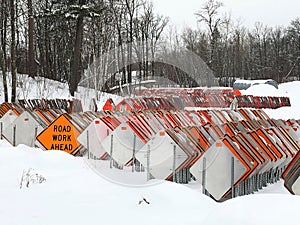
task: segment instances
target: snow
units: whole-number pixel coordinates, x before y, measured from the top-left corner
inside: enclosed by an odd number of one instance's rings
[[[285,96],[290,97],[291,107],[284,107],[276,109],[264,109],[265,112],[271,117],[277,119],[300,119],[300,110],[299,106],[300,104],[299,100],[300,92],[300,81],[292,81],[294,82],[283,83],[278,85],[278,89],[272,86],[267,84],[263,84],[257,85],[252,86],[246,90],[242,90],[241,93],[244,94],[259,96],[276,96],[283,97]]]
[[[122,185],[110,181],[95,171],[85,158],[75,157],[60,151],[43,151],[37,148],[33,148],[23,145],[13,147],[4,140],[0,140],[0,212],[1,224],[12,225],[65,225],[122,224],[126,225],[137,223],[145,225],[213,224],[228,224],[232,225],[249,224],[270,224],[275,225],[299,223],[298,212],[300,208],[300,196],[291,195],[284,187],[282,180],[265,188],[257,193],[229,200],[222,203],[217,203],[210,198],[202,194],[201,185],[195,181],[187,185],[181,185],[166,181],[150,181],[143,185],[136,186]],[[289,96],[293,107],[286,107],[274,110],[266,110],[268,114],[275,118],[300,118],[300,112],[297,100],[300,93],[300,82],[292,82],[279,85],[279,89],[264,85],[256,85],[248,89],[245,93],[259,95]],[[47,80],[29,80],[24,78],[24,88],[18,88],[19,96],[30,98],[44,97],[51,98],[70,98],[66,85]],[[43,176],[47,180],[42,183],[30,184],[29,188],[24,186],[20,189],[22,173],[31,168],[36,173]],[[77,96],[82,98],[87,106],[90,99],[95,95],[95,91],[80,88]],[[99,106],[106,101],[107,95],[101,94]],[[120,180],[124,179],[123,175],[110,170],[116,176],[121,176]],[[144,198],[151,203],[139,203]],[[137,179],[144,179],[143,174],[140,175]],[[0,83],[0,91],[2,99],[2,87]]]
[[[234,82],[236,83],[240,83],[251,84],[263,84],[267,81],[271,80],[272,79],[260,80],[250,80],[238,79]]]
[[[282,224],[287,221],[294,223],[298,222],[297,212],[300,206],[300,197],[291,195],[284,189],[282,181],[267,187],[260,193],[237,198],[218,204],[208,197],[202,194],[200,185],[195,182],[190,185],[182,185],[165,181],[141,187],[131,187],[119,185],[105,180],[91,169],[83,158],[77,158],[60,151],[44,151],[21,145],[12,148],[7,142],[2,140],[0,144],[1,149],[0,154],[0,197],[1,201],[0,208],[1,224],[20,225],[31,225],[40,224],[59,225],[72,224],[76,225],[91,224],[132,224],[135,220],[144,225],[163,224],[190,224],[261,224]],[[40,184],[33,184],[28,188],[24,187],[20,190],[20,182],[23,170],[33,168],[35,172],[45,177],[46,181]],[[144,202],[137,204],[143,198],[150,202],[149,206]]]
[[[0,192],[0,217],[3,224],[19,225],[48,224],[58,225],[73,224],[130,224],[134,221],[143,221],[142,224],[185,224],[187,220],[191,224],[198,224],[214,207],[215,203],[210,198],[181,185],[165,181],[158,184],[137,188],[121,186],[104,180],[90,169],[82,158],[76,158],[61,151],[50,151],[46,152],[21,145],[16,148],[10,147],[2,140],[0,155],[0,175],[1,179]],[[35,184],[28,188],[19,189],[19,185],[23,169],[33,168],[47,179],[43,184]],[[142,198],[146,198],[150,202],[149,206],[145,203],[137,204]],[[191,217],[192,213],[198,217]]]
[[[265,195],[250,195],[237,198],[230,200],[218,205],[213,212],[208,214],[204,224],[217,224],[221,223],[223,225],[241,224],[245,225],[268,224],[293,224],[299,221],[298,215],[300,204],[300,196],[296,196],[280,194],[269,194]]]
[[[246,90],[241,90],[241,93],[244,94],[253,95],[258,96],[256,95],[263,96],[287,96],[287,94],[282,92],[281,88],[277,89],[273,86],[268,84],[261,84],[259,85],[254,85],[250,87]]]
[[[55,98],[64,99],[72,99],[72,98],[68,90],[68,85],[57,81],[46,79],[41,77],[37,77],[34,79],[30,78],[26,75],[18,74],[17,89],[17,99],[42,99],[40,98],[48,99],[57,99]],[[112,98],[116,105],[122,100],[122,97],[115,95],[101,92],[90,89],[79,86],[77,91],[74,96],[82,101],[84,111],[89,110],[89,106],[93,97],[96,99],[98,94],[98,98],[97,103],[98,109],[102,109],[105,103],[108,98]],[[1,79],[0,86],[0,102],[2,103],[4,100],[4,89],[3,84]],[[9,74],[8,79],[8,87],[9,99],[11,92],[11,78]]]

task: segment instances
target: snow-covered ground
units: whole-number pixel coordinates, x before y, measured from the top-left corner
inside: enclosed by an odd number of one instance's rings
[[[265,112],[271,117],[277,119],[300,119],[300,98],[299,100],[300,92],[300,81],[295,81],[293,82],[283,83],[279,85],[278,89],[270,85],[266,84],[255,85],[250,87],[249,89],[242,91],[241,90],[242,94],[246,94],[258,96],[285,96],[290,97],[291,107],[284,107],[277,109],[265,109]]]
[[[41,77],[37,77],[34,79],[28,77],[28,75],[24,75],[18,74],[17,89],[17,99],[42,99],[40,98],[49,99],[70,99],[72,98],[68,90],[68,85],[57,81],[46,79]],[[99,109],[102,108],[108,98],[112,98],[116,104],[117,103],[120,102],[122,98],[120,96],[104,93],[90,89],[84,88],[80,86],[78,88],[78,92],[75,93],[75,98],[80,99],[83,105],[84,110],[88,110],[91,102],[92,98],[97,99],[97,104]],[[3,84],[1,78],[0,85],[0,103],[4,102],[4,89]],[[9,74],[8,79],[8,90],[9,98],[10,100],[11,88],[11,78]]]
[[[199,224],[204,220],[204,216],[209,214],[214,208],[216,204],[208,197],[181,185],[168,182],[163,182],[158,185],[151,185],[147,187],[131,188],[111,183],[100,177],[89,168],[82,158],[76,158],[63,152],[55,151],[45,152],[25,146],[19,146],[15,148],[8,146],[5,142],[1,142],[0,147],[0,183],[0,212],[1,224],[32,225],[49,224],[53,225],[80,224],[130,224],[134,223],[145,224]],[[33,167],[35,172],[46,178],[45,182],[20,189],[20,182],[23,171]],[[144,197],[150,204],[144,202],[138,204]]]
[[[296,224],[299,220],[298,213],[300,206],[300,196],[292,196],[284,189],[282,181],[267,187],[260,193],[237,198],[221,203],[217,203],[201,193],[199,184],[183,185],[165,181],[158,184],[135,188],[123,186],[110,182],[93,172],[83,158],[77,158],[61,151],[44,151],[21,145],[15,148],[10,146],[4,141],[0,141],[0,197],[1,201],[0,208],[1,224],[10,225],[38,225],[43,224],[48,225],[62,225],[71,224],[75,225],[110,224],[128,224],[137,223],[147,225],[160,224],[164,225],[185,224],[228,224],[232,225],[249,224],[284,224],[288,221],[292,224]],[[20,184],[23,172],[33,168],[32,174],[38,174],[47,179],[41,183],[30,183],[28,189],[25,184],[20,189]],[[144,197],[150,204],[144,202],[139,203]]]
[[[85,158],[77,158],[60,151],[46,151],[21,145],[14,147],[10,146],[6,141],[0,140],[0,224],[11,225],[64,225],[68,224],[77,225],[112,224],[175,225],[212,224],[221,225],[268,224],[275,225],[299,223],[300,196],[293,196],[284,188],[282,180],[275,184],[269,185],[260,192],[250,195],[236,198],[219,204],[201,193],[201,185],[195,181],[186,186],[165,181],[160,182],[149,181],[148,185],[136,187],[125,186],[110,182],[97,174],[86,162]],[[255,86],[246,91],[248,94],[286,96],[291,97],[292,106],[274,110],[267,110],[270,115],[277,118],[300,118],[300,112],[298,98],[300,91],[300,82],[294,82],[279,85],[279,89],[263,85]],[[43,87],[51,86],[51,90],[40,88],[41,92],[34,88],[36,81],[32,81],[32,86],[26,88],[19,96],[41,97],[42,92],[48,94],[42,96],[49,98],[69,98],[67,87],[59,83],[46,83]],[[31,183],[26,187],[26,180],[34,181],[35,174],[46,179],[40,183]],[[94,95],[92,90],[88,92],[80,92],[79,96],[86,96],[86,100]],[[31,168],[30,177],[26,178],[26,173]],[[139,203],[144,197],[150,204],[143,201]],[[1,98],[4,96],[0,85]],[[22,188],[20,188],[22,176],[23,178]],[[28,80],[24,83],[29,86]]]
[[[72,225],[91,224],[129,224],[136,223],[153,225],[154,224],[231,224],[282,224],[287,221],[295,224],[299,219],[297,213],[300,207],[300,196],[292,196],[284,189],[282,181],[263,189],[264,194],[257,194],[241,197],[218,204],[208,197],[201,194],[196,184],[191,188],[182,185],[169,182],[160,182],[159,184],[136,188],[121,186],[103,179],[91,170],[83,158],[76,158],[66,153],[58,151],[44,151],[21,145],[15,148],[10,146],[4,141],[0,141],[0,149],[0,197],[1,201],[0,208],[1,224],[12,225],[38,225],[42,224],[57,225],[74,224]],[[30,184],[28,188],[24,185],[20,188],[23,171],[31,168],[35,170],[32,172],[41,175],[47,180],[41,183]],[[139,203],[144,198],[151,203]]]

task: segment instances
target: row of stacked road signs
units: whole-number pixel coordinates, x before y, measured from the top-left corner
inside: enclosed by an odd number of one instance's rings
[[[128,105],[128,107],[136,109],[151,109],[160,108],[165,106],[177,109],[183,109],[186,107],[217,108],[228,108],[236,97],[238,108],[273,108],[273,109],[285,106],[290,106],[290,101],[288,97],[252,96],[254,95],[242,95],[240,91],[227,88],[218,88],[220,89],[212,88],[157,88],[145,89],[147,88],[139,90],[137,88],[135,91],[135,95],[143,98],[136,98],[126,99],[121,102],[122,105]],[[160,103],[157,99],[164,99],[164,102]],[[156,105],[155,102],[159,102]]]
[[[55,110],[63,110],[67,112],[67,113],[71,113],[82,112],[83,110],[81,102],[79,99],[27,99],[29,100],[23,99],[19,99],[18,102],[21,107],[26,109],[33,110],[37,109],[44,110],[50,110],[48,109]]]
[[[238,195],[250,193],[269,182],[274,182],[299,150],[299,125],[290,126],[286,121],[270,119],[262,110],[241,110],[236,111],[224,110],[180,111],[174,112],[158,111],[149,111],[134,113],[111,114],[108,123],[100,117],[85,130],[78,139],[84,146],[90,145],[90,150],[94,155],[102,157],[108,154],[120,165],[130,166],[136,160],[149,169],[152,177],[159,179],[174,180],[174,172],[189,171],[198,181],[203,182],[203,173],[206,172],[205,188],[212,197],[218,201],[226,199],[229,195]],[[85,139],[87,133],[95,135],[89,139]],[[231,182],[237,189],[232,193]],[[191,177],[186,174],[186,178]]]
[[[214,199],[221,201],[229,197],[253,192],[267,183],[276,180],[286,166],[295,161],[294,157],[299,157],[299,141],[300,135],[299,122],[291,120],[287,121],[270,119],[264,111],[247,109],[231,110],[168,111],[164,110],[149,110],[136,112],[104,111],[67,114],[64,110],[52,109],[43,111],[39,109],[31,110],[21,109],[20,105],[7,103],[0,108],[6,112],[1,118],[1,135],[14,145],[23,144],[31,146],[36,145],[46,150],[62,150],[74,155],[84,154],[87,150],[89,155],[98,160],[110,157],[121,167],[142,164],[153,178],[172,180],[179,182],[187,182],[193,178],[202,183],[205,189]],[[294,166],[288,166],[289,172],[285,175],[287,187],[292,187],[293,193],[299,194],[299,181],[295,178],[299,177],[299,163]]]
[[[49,110],[54,112],[54,111],[70,113],[74,113],[81,112],[83,111],[81,101],[77,99],[30,99],[28,100],[22,99],[17,101],[19,102],[17,103],[5,103],[5,102],[0,105],[0,119],[8,110],[12,110],[15,114],[19,115],[26,109],[30,111],[38,110],[42,111],[46,111]]]

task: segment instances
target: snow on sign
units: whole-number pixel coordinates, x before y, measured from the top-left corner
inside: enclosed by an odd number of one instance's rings
[[[60,116],[54,121],[42,132],[36,138],[43,147],[47,150],[59,150],[67,152],[71,154],[78,148],[80,144],[77,140],[77,138],[80,134],[80,132],[74,127],[69,119],[63,114]]]

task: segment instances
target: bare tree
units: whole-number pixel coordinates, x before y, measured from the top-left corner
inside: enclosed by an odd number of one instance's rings
[[[33,78],[36,74],[36,68],[34,52],[34,26],[33,9],[32,0],[27,0],[28,14],[28,61],[27,65],[28,71],[28,75]]]
[[[74,96],[74,94],[77,89],[78,84],[81,78],[82,72],[82,61],[81,57],[82,49],[83,29],[83,22],[84,16],[83,14],[79,12],[79,13],[76,24],[75,42],[74,45],[74,51],[71,64],[71,76],[69,82],[69,90],[72,96]],[[86,2],[86,0],[79,0],[79,7],[82,7]]]
[[[10,6],[9,4],[10,12],[10,16],[11,34],[11,44],[10,48],[11,58],[11,69],[12,83],[11,102],[15,102],[16,100],[16,90],[17,78],[16,59],[16,37],[15,20],[16,22],[15,13],[15,4],[14,0],[10,0]]]
[[[290,63],[290,67],[289,71],[285,77],[286,80],[289,76],[298,76],[298,79],[300,79],[300,18],[296,18],[295,20],[292,20],[290,25],[288,28],[288,33],[287,35],[290,42],[291,50],[289,57]]]
[[[209,31],[210,41],[210,64],[213,64],[216,57],[216,52],[218,39],[220,38],[220,29],[222,25],[226,22],[224,19],[220,18],[218,14],[218,10],[223,6],[223,3],[215,0],[208,0],[199,11],[194,14],[198,17],[198,21],[201,23],[204,23],[207,27]]]
[[[3,83],[4,89],[4,98],[5,102],[8,102],[8,96],[7,77],[7,42],[6,44],[7,36],[8,14],[6,9],[8,8],[8,4],[7,0],[2,0],[1,3],[0,27],[1,37],[1,48],[0,61],[1,66]]]
[[[134,17],[136,13],[136,12],[141,5],[141,3],[137,0],[124,0],[125,5],[128,18],[127,24],[128,26],[128,46],[128,60],[129,64],[127,68],[128,68],[127,72],[127,76],[128,78],[127,82],[130,83],[132,82],[132,70],[130,61],[131,63],[132,61],[132,46],[134,39]]]

